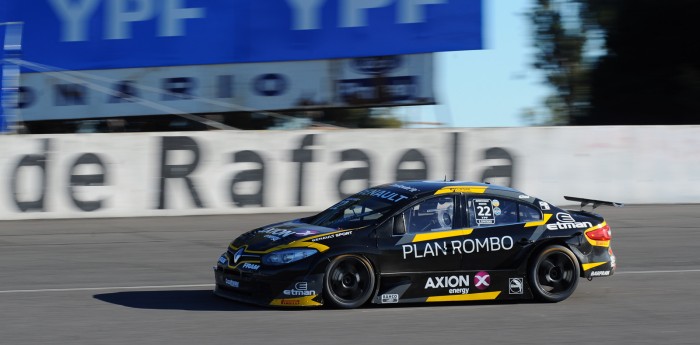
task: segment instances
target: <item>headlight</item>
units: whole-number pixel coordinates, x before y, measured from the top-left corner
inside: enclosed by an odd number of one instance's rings
[[[297,248],[293,249],[285,249],[272,252],[262,257],[262,263],[266,265],[281,265],[286,264],[297,261],[318,253],[317,249],[303,248]]]

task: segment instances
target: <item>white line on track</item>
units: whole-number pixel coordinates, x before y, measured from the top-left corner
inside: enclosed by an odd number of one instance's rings
[[[689,273],[700,272],[700,269],[690,269],[686,270],[660,270],[638,271],[629,271],[615,272],[614,275],[627,274],[649,274],[670,273]]]
[[[184,288],[207,287],[213,287],[215,284],[191,284],[187,285],[175,285],[133,286],[109,287],[97,287],[75,288],[66,288],[44,289],[36,289],[14,290],[0,290],[0,294],[17,293],[29,293],[52,292],[61,292],[84,291],[114,290],[131,290],[154,289]]]
[[[188,284],[184,285],[161,285],[139,286],[102,287],[67,288],[41,289],[8,290],[0,290],[0,294],[23,293],[59,292],[91,291],[112,290],[137,290],[160,289],[191,288],[203,288],[207,287],[211,288],[215,284]],[[643,274],[657,274],[680,273],[696,273],[700,272],[700,269],[690,269],[686,270],[660,270],[638,271],[629,271],[615,272],[614,275]]]

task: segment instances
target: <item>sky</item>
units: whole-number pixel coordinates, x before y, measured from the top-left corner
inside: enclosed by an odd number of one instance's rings
[[[525,109],[530,108],[541,113],[545,111],[544,100],[552,91],[544,82],[544,74],[532,66],[536,50],[532,47],[532,28],[525,14],[533,4],[533,0],[483,0],[484,50],[472,51],[444,52],[435,54],[435,95],[439,105],[427,106],[406,107],[399,112],[403,120],[409,121],[440,122],[450,127],[508,127],[529,125],[521,116]]]

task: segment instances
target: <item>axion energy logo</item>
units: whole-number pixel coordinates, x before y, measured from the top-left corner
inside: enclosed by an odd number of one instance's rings
[[[477,273],[474,277],[474,287],[480,290],[484,290],[488,288],[490,285],[490,276],[487,272],[483,271]]]

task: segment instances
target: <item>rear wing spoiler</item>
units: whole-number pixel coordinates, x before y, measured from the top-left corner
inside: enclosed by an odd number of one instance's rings
[[[622,203],[590,199],[575,197],[568,196],[564,196],[564,199],[571,201],[580,202],[581,209],[587,205],[592,204],[592,208],[594,209],[601,205],[608,206],[618,207],[622,207],[625,205]]]

